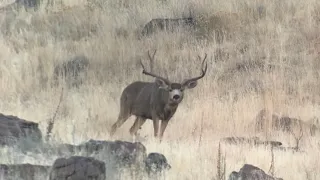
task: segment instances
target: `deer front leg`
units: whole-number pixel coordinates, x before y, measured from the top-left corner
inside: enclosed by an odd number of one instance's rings
[[[153,120],[154,133],[154,137],[157,137],[158,136],[159,128],[159,119],[157,118]]]
[[[161,124],[160,133],[160,143],[162,141],[163,135],[165,130],[167,126],[169,121],[167,120],[162,120]]]

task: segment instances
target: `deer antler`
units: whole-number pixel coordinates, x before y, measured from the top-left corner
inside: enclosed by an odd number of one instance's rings
[[[167,79],[157,75],[151,72],[146,71],[141,59],[140,58],[140,63],[143,69],[142,73],[146,75],[152,76],[153,77],[158,78],[162,80],[167,84],[170,84],[170,81]],[[153,71],[153,68],[154,58],[157,50],[155,50],[152,56],[150,54],[148,50],[148,55],[150,62],[151,71]]]
[[[300,141],[303,136],[303,131],[302,127],[301,122],[299,122],[300,132],[299,136],[294,138],[296,139],[296,148],[299,149]]]
[[[148,49],[148,55],[150,62],[150,68],[151,72],[154,72],[154,67],[153,69],[154,65],[153,67],[154,63],[154,58],[157,51],[156,49],[151,57],[150,53]]]
[[[200,76],[193,78],[184,80],[182,84],[183,85],[185,85],[192,81],[195,81],[200,79],[204,77],[206,73],[207,69],[207,61],[204,68],[204,64],[207,57],[207,55],[205,52],[205,56],[201,64],[201,70],[202,72]],[[198,56],[199,59],[202,59],[200,58],[202,57]]]
[[[294,134],[292,130],[289,131],[290,135],[291,133],[294,138],[296,142],[296,146],[294,148],[296,151],[300,149],[299,144],[300,146],[300,141],[303,136],[303,131],[302,127],[301,122],[297,122],[299,123],[300,133],[297,137],[295,133]]]

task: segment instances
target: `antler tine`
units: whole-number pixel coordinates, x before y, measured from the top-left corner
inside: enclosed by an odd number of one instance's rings
[[[202,62],[202,68],[203,66],[203,65],[207,57],[207,54],[205,52],[205,56]],[[207,66],[207,61],[206,63],[206,68]]]
[[[150,68],[152,73],[154,71],[154,67],[153,69],[154,65],[153,67],[154,63],[154,58],[157,51],[157,50],[156,48],[152,56],[151,57],[150,53],[148,49],[148,55],[150,63]]]
[[[142,66],[143,70],[144,71],[145,71],[145,67],[142,62],[142,59],[140,59],[140,65]]]
[[[205,56],[201,64],[202,68],[201,66],[201,70],[202,72],[200,76],[193,78],[184,80],[182,84],[184,85],[191,81],[195,81],[204,77],[207,71],[207,62],[205,61],[207,57],[207,55],[205,52]],[[205,62],[205,66],[203,69],[204,64]],[[198,57],[201,59],[199,55]]]
[[[146,75],[147,75],[157,78],[162,79],[162,80],[166,82],[164,83],[170,84],[170,81],[167,79],[157,75],[151,72],[147,72],[145,69],[145,66],[143,64],[141,59],[140,58],[140,63],[143,69],[142,73]],[[157,50],[156,49],[152,56],[151,58],[149,51],[148,52],[149,59],[151,64],[152,64],[151,69],[153,69],[153,62],[155,54]]]
[[[153,61],[154,59],[155,55],[157,51],[157,50],[156,48],[152,56]]]

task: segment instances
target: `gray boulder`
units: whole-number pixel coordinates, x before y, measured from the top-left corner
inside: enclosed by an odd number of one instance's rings
[[[49,174],[51,166],[46,166],[27,164],[16,164],[12,165],[0,164],[0,179],[13,180],[17,180],[21,179],[26,180],[45,179],[46,179],[48,174]]]
[[[58,156],[72,156],[76,154],[81,156],[90,157],[101,160],[105,163],[106,171],[108,177],[115,180],[121,178],[121,176],[127,173],[134,174],[136,178],[141,177],[147,174],[151,175],[154,177],[159,177],[162,173],[171,168],[171,167],[166,158],[163,154],[157,153],[151,153],[147,156],[146,148],[142,143],[138,142],[133,143],[124,141],[105,141],[89,140],[89,141],[82,143],[78,145],[62,144],[56,147],[52,146],[46,148],[50,154],[58,153]]]
[[[90,157],[73,156],[67,159],[65,158],[60,158],[55,161],[52,167],[52,169],[50,173],[50,180],[105,180],[106,178],[106,170],[104,162],[95,159]]]
[[[163,154],[157,153],[149,153],[146,159],[145,160],[145,166],[146,171],[150,177],[151,176],[157,175],[160,173],[161,175],[161,173],[171,169],[171,165],[168,162],[166,158]]]
[[[23,141],[27,141],[31,143],[31,142],[40,143],[42,142],[42,135],[37,123],[32,122],[16,117],[17,116],[5,115],[0,113],[0,145],[3,146],[5,145],[10,146],[20,143]]]
[[[138,142],[133,143],[124,141],[101,141],[89,140],[89,141],[85,143],[78,146],[78,149],[85,149],[87,153],[92,153],[96,152],[100,150],[104,150],[108,152],[115,160],[119,165],[124,166],[131,166],[139,163],[145,159],[146,155],[146,149],[144,145],[142,143]]]
[[[123,141],[100,141],[92,139],[88,141],[78,145],[68,144],[60,144],[56,145],[52,144],[44,144],[39,148],[34,150],[35,153],[41,153],[51,155],[53,154],[57,156],[72,156],[76,154],[83,156],[88,156],[103,160],[108,163],[116,167],[127,167],[140,166],[140,167],[144,164],[144,160],[147,156],[146,149],[144,145],[139,142],[134,143]]]
[[[40,176],[40,179],[46,179],[50,176],[51,180],[59,180],[68,177],[72,179],[77,179],[81,176],[99,179],[103,179],[104,175],[108,175],[108,178],[115,180],[122,179],[128,174],[136,179],[140,179],[146,175],[152,176],[154,178],[161,177],[165,171],[169,170],[171,167],[164,155],[159,153],[150,153],[147,157],[146,148],[142,143],[138,142],[134,143],[123,141],[104,141],[90,140],[79,145],[65,144],[59,144],[43,143],[34,145],[32,149],[23,152],[34,153],[40,153],[46,156],[71,157],[67,159],[63,158],[56,159],[51,169],[53,169],[49,173],[50,166],[41,166],[27,165],[19,169],[21,165],[16,167],[14,166],[10,167],[7,165],[0,166],[0,177],[2,173],[6,177],[13,177],[13,179],[19,179],[21,173],[22,180],[24,173],[29,178]],[[96,169],[94,171],[90,169]]]
[[[271,176],[267,174],[262,170],[259,168],[249,164],[245,164],[240,170],[241,171],[237,172],[233,171],[229,176],[228,180],[284,180],[281,178],[276,178]]]

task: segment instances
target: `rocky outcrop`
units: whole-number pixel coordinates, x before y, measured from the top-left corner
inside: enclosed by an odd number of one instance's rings
[[[168,163],[166,158],[163,154],[155,153],[149,153],[148,157],[145,159],[145,163],[146,171],[150,177],[151,176],[158,175],[158,174],[163,172],[165,170],[169,170],[171,169],[171,165]]]
[[[13,180],[21,179],[26,180],[45,179],[46,179],[50,171],[51,166],[34,165],[30,164],[14,164],[12,165],[0,164],[0,179]]]
[[[282,146],[282,143],[278,141],[265,141],[261,140],[257,137],[224,137],[226,138],[222,138],[221,141],[230,144],[238,145],[243,144],[248,144],[256,146],[270,146],[277,147]]]
[[[95,159],[90,157],[73,156],[69,158],[60,158],[55,161],[52,167],[52,169],[50,173],[50,180],[105,180],[106,178],[106,171],[104,162]]]
[[[42,135],[37,123],[32,122],[16,117],[17,116],[5,115],[0,113],[0,144],[1,146],[8,145],[6,146],[11,146],[25,140],[30,142],[41,143],[42,141]]]
[[[87,142],[79,145],[75,147],[75,150],[79,152],[83,152],[88,155],[90,154],[100,159],[104,159],[108,168],[113,171],[117,171],[123,168],[144,169],[144,165],[143,162],[147,155],[145,146],[142,143],[138,142],[133,143],[124,141],[100,141],[90,140]]]
[[[196,21],[194,18],[190,17],[186,18],[159,18],[150,20],[148,23],[146,23],[141,33],[143,37],[144,36],[148,36],[157,32],[161,31],[174,32],[180,29],[184,29],[187,30],[195,27]]]
[[[146,174],[154,176],[159,176],[171,168],[171,166],[168,162],[166,158],[163,154],[152,152],[154,153],[147,154],[146,148],[142,143],[138,142],[133,143],[124,141],[107,141],[89,140],[89,141],[82,143],[78,145],[64,144],[58,145],[60,146],[49,145],[42,150],[43,153],[48,153],[48,155],[52,155],[68,157],[73,156],[76,154],[80,156],[86,157],[90,157],[101,160],[105,163],[106,171],[107,176],[112,179],[116,179],[121,177],[124,172],[128,172],[134,174],[137,178]]]
[[[233,171],[229,176],[228,180],[284,180],[281,178],[276,178],[271,176],[267,174],[262,170],[259,168],[249,164],[245,164],[240,170],[241,171],[237,172]]]
[[[147,157],[146,149],[144,145],[140,143],[134,143],[122,141],[102,141],[90,140],[79,145],[61,144],[60,146],[43,144],[32,150],[38,150],[30,153],[41,153],[45,156],[50,156],[67,157],[65,158],[59,158],[55,160],[52,166],[44,166],[27,164],[25,165],[0,165],[0,174],[10,180],[22,178],[27,180],[36,179],[46,179],[50,176],[50,180],[81,180],[81,178],[87,179],[102,180],[106,178],[116,180],[121,179],[128,174],[132,177],[139,179],[148,175],[153,178],[158,178],[171,168],[171,166],[163,154],[152,152]]]
[[[133,143],[124,141],[100,141],[92,139],[84,143],[78,144],[80,145],[63,144],[57,147],[50,147],[52,150],[65,155],[70,154],[76,154],[74,153],[80,154],[84,156],[100,157],[104,159],[108,162],[113,162],[116,166],[121,167],[141,166],[143,160],[147,157],[146,148],[142,143],[138,142]]]
[[[154,174],[168,170],[171,167],[164,155],[157,153],[150,153],[148,157],[146,148],[142,143],[138,142],[133,143],[124,141],[106,141],[90,140],[79,145],[65,144],[53,144],[42,141],[42,136],[37,123],[31,122],[17,117],[0,114],[0,145],[5,146],[9,146],[15,148],[23,153],[40,153],[44,156],[68,157],[58,159],[54,162],[50,176],[51,180],[70,179],[79,179],[79,177],[85,177],[88,179],[104,179],[106,174],[113,179],[117,179],[123,174],[124,170],[132,174],[136,174],[135,177],[139,177],[145,174]],[[5,177],[23,177],[23,179],[37,179],[37,176],[48,177],[48,166],[41,166],[26,164],[28,165],[1,165],[0,170]]]

